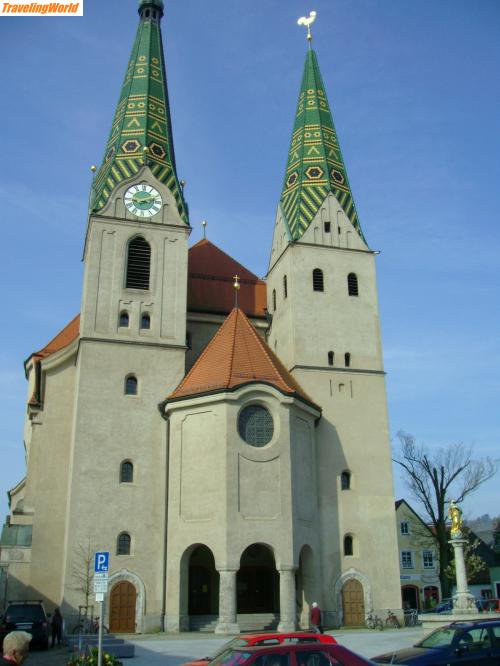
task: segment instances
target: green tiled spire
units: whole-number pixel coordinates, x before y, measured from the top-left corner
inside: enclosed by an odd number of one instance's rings
[[[170,189],[177,203],[178,210],[183,220],[188,224],[188,211],[177,176],[176,169],[160,22],[163,12],[163,0],[139,0],[140,21],[105,152],[104,160],[94,181],[92,210],[97,211],[104,206],[115,186],[139,171],[146,160],[153,174]],[[149,152],[143,151],[146,146]]]
[[[309,226],[329,192],[333,193],[360,236],[364,239],[357,215],[345,168],[315,52],[310,47],[307,54],[285,177],[280,201],[292,239],[297,240],[302,236]]]

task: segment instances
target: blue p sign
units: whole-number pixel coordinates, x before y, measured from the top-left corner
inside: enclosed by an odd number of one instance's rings
[[[109,568],[109,552],[95,552],[94,573],[101,573],[108,572]]]

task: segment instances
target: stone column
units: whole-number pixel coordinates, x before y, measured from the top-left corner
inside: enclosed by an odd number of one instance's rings
[[[220,580],[219,585],[219,618],[215,630],[215,634],[236,634],[240,632],[237,622],[236,607],[236,570],[223,569],[219,569]]]
[[[465,539],[457,538],[452,538],[449,543],[453,546],[456,576],[456,583],[457,593],[453,603],[453,614],[468,613],[476,610],[475,602],[473,595],[469,592],[464,557],[464,547],[467,542]]]
[[[280,581],[280,621],[278,627],[278,632],[286,632],[295,631],[296,627],[296,604],[295,581],[295,569],[292,567],[283,567],[279,569]]]

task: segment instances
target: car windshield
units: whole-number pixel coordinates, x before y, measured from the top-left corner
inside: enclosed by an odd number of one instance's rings
[[[18,605],[13,605],[8,607],[5,616],[7,622],[19,621],[20,620],[37,621],[45,619],[42,608],[37,605],[20,604]]]
[[[244,647],[248,645],[248,641],[245,639],[236,637],[225,643],[220,647],[210,656],[207,658],[211,661],[215,659],[227,651],[237,647]]]
[[[421,642],[417,643],[415,647],[434,648],[445,648],[450,646],[454,638],[455,634],[455,630],[448,628],[441,628],[443,629],[438,629],[422,640]]]
[[[212,661],[210,663],[211,666],[236,666],[241,664],[251,656],[251,653],[238,650],[230,650],[226,650]]]

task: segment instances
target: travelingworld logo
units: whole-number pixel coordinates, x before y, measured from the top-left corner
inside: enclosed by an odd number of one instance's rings
[[[83,16],[83,0],[77,2],[66,0],[61,0],[58,2],[35,2],[25,3],[27,2],[18,3],[4,2],[0,1],[0,16],[13,16],[17,17],[24,16]]]

